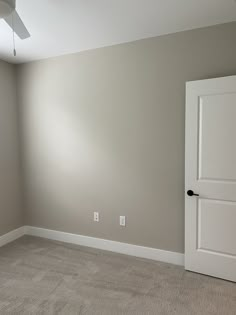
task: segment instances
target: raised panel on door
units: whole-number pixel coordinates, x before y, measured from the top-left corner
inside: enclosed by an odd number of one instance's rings
[[[236,202],[231,202],[218,200],[204,199],[198,199],[197,220],[197,250],[202,251],[206,251],[215,254],[228,255],[233,257],[236,256],[235,224],[236,220]],[[225,225],[227,225],[227,229],[225,229]]]
[[[236,118],[236,93],[232,93],[228,94],[216,95],[199,96],[199,121],[198,140],[199,138],[198,177],[199,180],[216,181],[236,181]]]

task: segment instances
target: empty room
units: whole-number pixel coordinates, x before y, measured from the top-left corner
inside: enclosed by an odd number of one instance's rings
[[[0,0],[0,315],[55,315],[236,315],[236,0]]]

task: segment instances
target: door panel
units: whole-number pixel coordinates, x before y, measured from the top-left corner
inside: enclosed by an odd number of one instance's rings
[[[185,196],[185,269],[231,280],[236,282],[236,76],[191,82],[186,84],[186,139],[185,174],[185,190],[192,190],[200,196]]]
[[[206,199],[199,199],[198,203],[197,222],[198,227],[197,234],[198,243],[197,248],[199,250],[206,250],[216,254],[220,253],[224,255],[236,255],[236,242],[234,238],[235,236],[236,209],[236,203],[234,202]],[[225,229],[225,225],[227,225],[227,229]]]
[[[228,181],[236,181],[236,146],[228,139],[232,139],[232,135],[236,135],[236,119],[235,121],[236,113],[236,94],[230,94],[203,96],[199,98],[199,128],[198,132],[199,146],[199,163],[198,167],[199,179],[209,180]]]

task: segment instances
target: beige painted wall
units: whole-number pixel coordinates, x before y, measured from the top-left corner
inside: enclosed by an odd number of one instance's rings
[[[20,96],[20,116],[23,139],[25,185],[26,193],[25,223],[35,226],[98,237],[180,252],[184,252],[184,163],[185,81],[210,78],[236,74],[236,23],[224,25],[190,31],[79,53],[18,66],[18,85]],[[119,215],[127,215],[127,227],[122,229],[119,225]],[[93,211],[100,211],[100,223],[93,223]]]
[[[23,225],[21,204],[20,183],[19,147],[18,137],[17,122],[16,90],[16,85],[15,70],[13,65],[0,61],[0,236]]]

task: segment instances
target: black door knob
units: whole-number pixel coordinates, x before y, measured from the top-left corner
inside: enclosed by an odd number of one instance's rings
[[[187,193],[188,196],[199,196],[199,194],[195,194],[192,190],[188,190]]]

